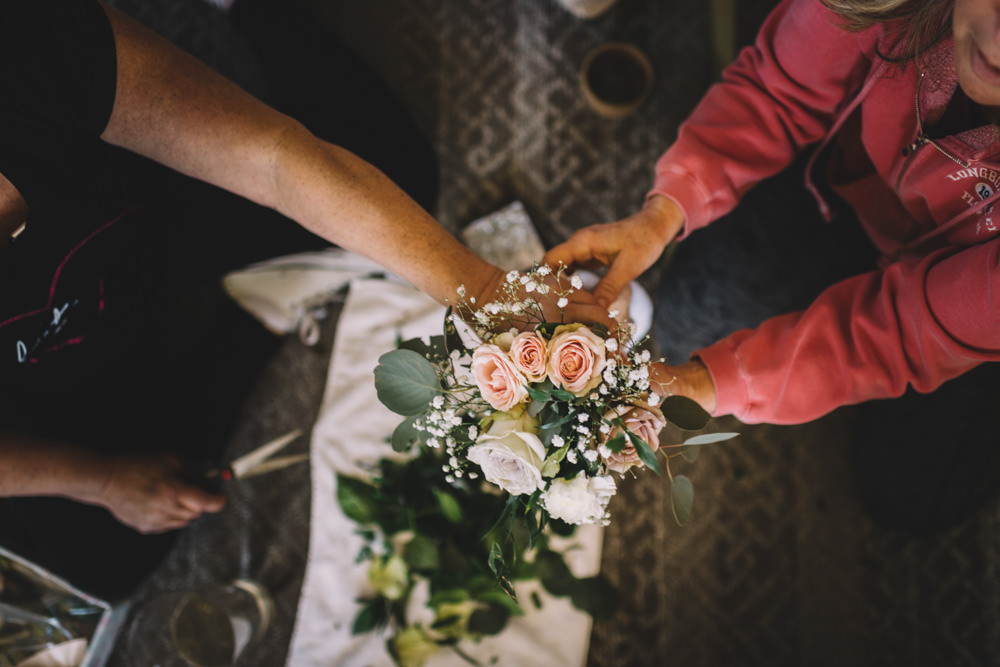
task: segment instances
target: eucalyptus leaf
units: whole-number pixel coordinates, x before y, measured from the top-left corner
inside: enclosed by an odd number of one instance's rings
[[[434,366],[424,357],[412,350],[396,349],[382,355],[374,372],[377,394],[380,401],[392,411],[405,416],[419,415],[425,411],[433,398],[442,391]]]
[[[674,516],[678,525],[683,526],[690,518],[692,511],[694,490],[690,479],[682,475],[673,476],[671,487],[671,503]]]
[[[666,418],[681,429],[688,430],[698,430],[704,428],[710,420],[710,415],[696,402],[684,396],[675,395],[664,398],[659,407]]]
[[[712,444],[729,440],[737,437],[741,434],[733,432],[721,432],[719,433],[710,433],[698,435],[685,440],[683,444],[687,446]]]
[[[355,478],[338,475],[336,495],[339,505],[347,517],[360,524],[369,524],[376,522],[378,505],[375,499],[375,486]]]
[[[399,452],[404,452],[408,451],[415,445],[424,440],[423,432],[415,428],[414,424],[416,420],[424,416],[424,413],[408,417],[398,424],[394,430],[391,439],[391,444],[394,451]]]
[[[701,449],[697,446],[680,446],[680,455],[688,462],[693,463],[698,460]]]

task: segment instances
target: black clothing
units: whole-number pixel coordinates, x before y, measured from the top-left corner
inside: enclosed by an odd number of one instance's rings
[[[99,141],[114,103],[116,64],[113,36],[104,10],[93,0],[0,1],[6,12],[0,33],[0,170],[25,197],[30,212],[25,231],[0,256],[0,428],[56,437],[102,451],[168,451],[201,461],[216,459],[226,443],[242,399],[278,342],[222,293],[218,279],[228,271],[269,257],[326,247],[328,243],[275,212]],[[317,63],[332,69],[323,85],[294,90],[275,85],[270,103],[280,109],[312,108],[322,121],[309,126],[318,135],[337,144],[352,143],[351,149],[392,175],[427,207],[434,204],[437,168],[432,151],[413,132],[412,123],[384,87],[360,62],[309,21],[295,17],[288,3],[267,3],[267,11],[250,12],[253,2],[233,22],[249,39],[236,50],[268,57],[277,43],[282,61],[258,67],[273,81],[283,81],[281,67],[314,71]],[[93,593],[109,597],[126,595],[164,555],[175,535],[143,536],[117,522],[106,510],[56,498],[0,498],[0,542]],[[370,114],[361,119],[316,90],[336,89]],[[408,154],[394,154],[384,146],[410,146]]]

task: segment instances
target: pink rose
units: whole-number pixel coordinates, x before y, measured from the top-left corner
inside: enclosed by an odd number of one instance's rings
[[[606,416],[609,420],[617,417],[622,420],[626,428],[643,441],[655,452],[659,447],[659,433],[667,422],[659,409],[640,401],[635,401],[630,404],[619,406],[615,412]],[[599,450],[609,470],[624,473],[632,467],[641,464],[638,454],[630,438],[616,425],[608,434],[609,441],[621,433],[625,438],[624,448],[618,453],[611,452],[606,445],[602,445]]]
[[[548,376],[556,387],[561,387],[577,396],[583,396],[601,382],[601,374],[606,364],[604,341],[582,324],[561,325],[555,329],[554,334],[548,345],[549,357],[547,368]]]
[[[501,411],[507,411],[527,399],[526,380],[515,367],[504,350],[495,344],[484,344],[474,350],[471,368],[474,379],[484,399],[494,408]]]
[[[546,345],[544,339],[534,332],[525,332],[517,335],[512,341],[509,354],[515,367],[531,382],[540,382],[546,375]]]

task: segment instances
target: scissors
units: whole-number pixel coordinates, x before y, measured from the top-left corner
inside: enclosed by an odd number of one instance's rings
[[[236,458],[226,465],[219,467],[212,467],[203,471],[201,475],[207,485],[213,486],[236,479],[241,479],[281,469],[308,459],[309,453],[298,454],[275,458],[270,458],[275,454],[303,434],[300,429],[294,429],[288,433],[272,440],[246,454]]]

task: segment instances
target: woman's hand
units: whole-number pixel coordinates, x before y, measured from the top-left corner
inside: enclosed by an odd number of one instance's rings
[[[651,389],[659,395],[663,397],[674,395],[684,396],[697,402],[710,414],[714,415],[717,405],[717,398],[714,383],[705,365],[700,360],[693,360],[676,366],[670,366],[658,362],[651,364]]]
[[[567,298],[568,303],[562,308],[558,307],[556,294],[572,289],[570,274],[559,275],[554,271],[544,277],[544,283],[549,289],[548,294],[543,296],[537,290],[529,294],[519,283],[517,287],[521,298],[538,301],[542,308],[544,321],[591,324],[602,324],[612,331],[616,330],[620,323],[610,317],[607,307],[598,302],[593,294],[582,289],[573,289]],[[478,309],[491,302],[504,301],[509,300],[507,274],[498,270],[472,295],[474,299],[473,306]],[[526,320],[520,324],[521,328],[532,327],[540,322]],[[518,326],[517,322],[511,322],[512,326]]]
[[[209,493],[185,482],[181,477],[183,466],[177,458],[165,455],[123,456],[112,460],[108,477],[95,502],[107,508],[118,520],[142,533],[158,533],[181,528],[196,520],[205,512],[217,512],[226,504],[224,496]]]
[[[555,267],[561,262],[566,265],[588,268],[598,264],[607,266],[608,270],[593,291],[597,301],[607,309],[628,284],[656,262],[667,246],[683,228],[684,218],[680,208],[671,200],[658,194],[649,199],[641,210],[629,217],[616,222],[595,225],[579,230],[566,241],[550,250],[542,261]]]
[[[143,533],[156,533],[183,527],[206,512],[218,512],[225,503],[225,498],[190,485],[182,479],[183,466],[177,458],[164,455],[132,455],[110,456],[79,447],[69,443],[10,432],[0,434],[0,496],[60,496],[84,503],[106,507],[121,522]]]

